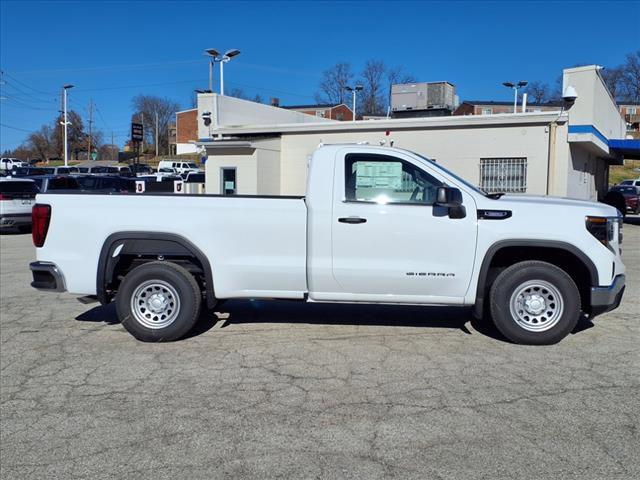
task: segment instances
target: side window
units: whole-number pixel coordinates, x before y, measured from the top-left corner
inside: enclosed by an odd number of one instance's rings
[[[345,197],[347,201],[382,203],[404,203],[430,205],[435,203],[437,188],[444,184],[412,164],[403,160],[391,156],[370,154],[348,154],[345,159]]]

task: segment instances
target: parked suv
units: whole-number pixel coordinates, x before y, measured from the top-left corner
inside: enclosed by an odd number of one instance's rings
[[[33,180],[18,178],[5,177],[0,179],[0,230],[15,228],[22,229],[31,226],[31,212],[32,206],[35,201],[35,197],[39,190],[37,186]]]
[[[9,171],[15,168],[20,167],[27,166],[26,163],[16,158],[10,158],[6,157],[0,159],[0,170]]]
[[[640,178],[635,178],[637,179],[628,179],[624,180],[617,185],[624,186],[631,186],[640,187]]]
[[[40,193],[44,193],[55,190],[55,191],[66,190],[80,190],[81,188],[77,179],[71,176],[51,175],[41,175],[29,177],[37,184]]]
[[[640,213],[640,187],[629,185],[616,185],[610,189],[609,193],[614,192],[621,194],[624,199],[624,207],[622,207],[623,203],[621,201],[619,210],[623,213],[625,209],[629,212],[636,214]]]

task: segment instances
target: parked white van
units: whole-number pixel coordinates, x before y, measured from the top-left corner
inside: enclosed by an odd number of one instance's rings
[[[201,172],[197,164],[193,162],[180,161],[172,160],[161,160],[158,165],[158,171],[165,168],[173,168],[179,174],[190,172]]]

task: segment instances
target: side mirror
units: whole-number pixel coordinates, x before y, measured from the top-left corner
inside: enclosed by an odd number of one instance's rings
[[[458,207],[462,205],[462,195],[460,190],[456,188],[450,187],[438,187],[437,192],[435,205],[443,207],[453,208]]]

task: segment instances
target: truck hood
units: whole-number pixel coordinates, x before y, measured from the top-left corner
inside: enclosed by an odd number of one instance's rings
[[[502,196],[500,199],[494,200],[488,198],[482,202],[482,206],[478,205],[479,208],[490,209],[506,209],[519,210],[531,207],[547,209],[547,208],[556,209],[558,214],[567,209],[573,212],[579,211],[588,215],[615,217],[619,215],[617,209],[604,203],[596,202],[567,198],[546,196],[524,195],[507,195]]]

